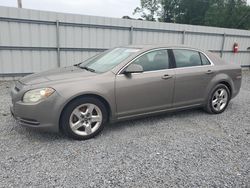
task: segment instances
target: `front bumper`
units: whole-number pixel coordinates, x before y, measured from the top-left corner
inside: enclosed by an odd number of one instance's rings
[[[59,120],[60,114],[57,103],[58,99],[60,97],[56,92],[46,99],[39,102],[30,104],[31,103],[23,103],[21,100],[15,101],[12,100],[12,104],[10,108],[11,113],[16,120],[17,120],[20,125],[31,128],[40,130],[54,132],[58,132],[59,130]]]

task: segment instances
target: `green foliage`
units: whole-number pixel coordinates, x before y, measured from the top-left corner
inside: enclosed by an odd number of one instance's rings
[[[179,18],[178,21],[179,23],[190,24],[199,25],[203,25],[204,21],[205,14],[209,7],[211,2],[210,2],[206,0],[191,0],[193,1],[187,0],[182,0],[180,3],[180,12],[182,13]]]
[[[209,8],[207,12],[206,12],[204,25],[215,26],[219,27],[234,28],[246,29],[250,29],[249,25],[250,21],[250,7],[246,5],[246,1],[238,0],[228,0],[228,2],[224,2],[219,4],[215,3]]]
[[[135,9],[133,14],[140,13],[142,18],[144,18],[146,20],[150,21],[154,21],[156,20],[157,12],[158,10],[159,12],[160,6],[160,0],[141,0],[141,7],[138,7]]]
[[[158,19],[158,21],[198,25],[203,25],[221,27],[233,28],[246,29],[250,29],[250,6],[248,6],[246,0],[141,0],[141,7],[137,7],[133,13],[140,13],[142,17],[146,20],[155,21]]]
[[[181,0],[161,0],[161,10],[159,14],[157,14],[161,17],[159,17],[159,21],[168,22],[176,22],[176,20],[180,14],[179,3],[180,5]]]

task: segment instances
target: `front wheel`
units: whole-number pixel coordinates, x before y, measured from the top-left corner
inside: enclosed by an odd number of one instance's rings
[[[84,98],[79,98],[73,101],[67,105],[66,109],[63,111],[60,122],[60,125],[64,133],[68,136],[74,139],[81,140],[83,140],[91,138],[97,135],[104,127],[104,125],[107,121],[107,112],[105,106],[102,102],[97,99],[89,97],[82,97]]]
[[[218,84],[212,91],[208,99],[207,103],[205,107],[205,109],[208,113],[217,114],[222,113],[226,108],[227,107],[230,100],[230,94],[229,90],[227,86],[223,84]]]

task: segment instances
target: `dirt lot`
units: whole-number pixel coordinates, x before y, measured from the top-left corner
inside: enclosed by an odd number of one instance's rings
[[[242,88],[239,95],[233,99],[224,113],[219,115],[209,115],[199,109],[186,111],[143,119],[124,122],[107,126],[101,135],[93,139],[85,141],[76,141],[68,139],[60,134],[42,133],[19,126],[11,116],[9,110],[10,101],[9,90],[12,82],[0,82],[0,187],[78,187],[166,187],[170,186],[191,187],[250,187],[250,73],[245,71],[243,79]]]

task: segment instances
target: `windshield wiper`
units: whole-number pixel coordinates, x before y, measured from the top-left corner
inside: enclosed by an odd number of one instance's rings
[[[81,66],[78,64],[74,65],[82,69],[84,69],[91,72],[95,72],[95,70],[91,68],[85,66]]]
[[[73,66],[77,66],[78,67],[82,62],[78,63],[73,65]]]

